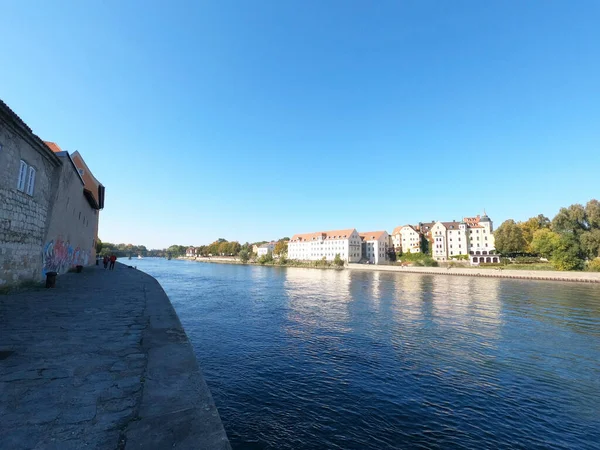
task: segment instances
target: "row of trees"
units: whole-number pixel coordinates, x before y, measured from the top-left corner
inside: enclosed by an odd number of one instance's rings
[[[202,256],[218,256],[239,256],[242,260],[246,259],[246,261],[255,256],[253,252],[253,246],[255,245],[260,246],[268,241],[261,241],[253,243],[248,242],[241,244],[237,241],[228,241],[225,239],[221,238],[208,245],[202,245],[196,248],[196,253]],[[273,253],[274,255],[281,256],[287,255],[287,241],[289,241],[289,237],[284,237],[277,241]]]
[[[136,256],[139,254],[145,256],[149,253],[146,247],[142,245],[125,244],[123,243],[119,244],[115,244],[107,242],[103,242],[98,238],[96,246],[96,253],[101,256],[109,256],[114,254],[115,256],[120,257]]]
[[[95,249],[99,256],[111,255],[115,255],[120,258],[140,255],[144,256],[165,257],[169,256],[174,257],[185,256],[189,246],[181,245],[172,245],[165,249],[156,249],[148,250],[144,245],[122,244],[115,244],[107,242],[102,242],[99,238]],[[197,254],[204,256],[239,256],[243,258],[247,258],[246,261],[255,256],[253,250],[253,245],[262,245],[268,241],[263,241],[241,244],[237,241],[228,241],[224,238],[220,238],[210,244],[197,247]],[[277,256],[282,256],[287,255],[287,242],[290,238],[284,237],[278,241],[273,252]]]
[[[594,267],[599,263],[593,260],[600,257],[600,201],[592,199],[586,205],[576,204],[561,208],[555,217],[551,220],[543,215],[533,217],[524,222],[516,222],[511,219],[504,222],[494,233],[496,249],[501,253],[507,255],[525,254],[541,256],[550,260],[557,270],[580,270],[584,268],[586,260],[593,261],[590,265]]]

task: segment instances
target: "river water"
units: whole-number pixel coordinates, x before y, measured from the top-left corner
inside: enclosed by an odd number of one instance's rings
[[[425,275],[210,264],[149,258],[133,262],[140,269],[156,277],[169,296],[192,343],[234,449],[442,449],[461,448],[600,449],[600,289],[596,285]]]

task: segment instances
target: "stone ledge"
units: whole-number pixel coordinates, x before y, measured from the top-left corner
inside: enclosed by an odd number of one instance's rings
[[[159,283],[151,275],[144,274],[148,282],[144,286],[146,298],[146,314],[148,325],[142,334],[142,347],[147,355],[147,363],[141,403],[136,417],[128,425],[124,432],[125,449],[161,449],[165,448],[226,450],[231,448],[216,407],[199,367],[194,351],[170,301]]]

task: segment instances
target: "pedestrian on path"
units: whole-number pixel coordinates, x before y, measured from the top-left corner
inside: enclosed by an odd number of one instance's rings
[[[107,269],[109,261],[109,259],[108,255],[105,255],[103,259],[103,263],[104,269]]]
[[[114,270],[115,263],[117,259],[117,257],[113,254],[110,258],[110,265],[109,270]]]

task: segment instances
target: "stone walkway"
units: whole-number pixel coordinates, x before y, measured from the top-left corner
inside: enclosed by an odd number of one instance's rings
[[[40,289],[0,297],[0,449],[161,449],[165,448],[230,449],[229,444],[212,398],[200,371],[191,346],[167,297],[155,279],[141,272],[119,264],[113,272],[94,266],[86,267],[83,273],[59,276],[56,289]]]

